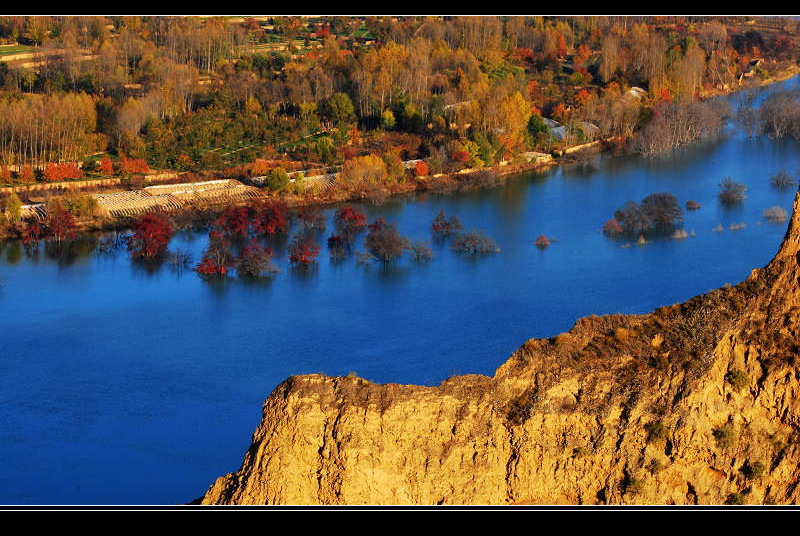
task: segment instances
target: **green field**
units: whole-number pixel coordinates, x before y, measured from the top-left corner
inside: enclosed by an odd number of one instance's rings
[[[24,45],[12,45],[10,46],[0,46],[0,56],[4,56],[9,55],[26,53],[35,51],[35,47]]]

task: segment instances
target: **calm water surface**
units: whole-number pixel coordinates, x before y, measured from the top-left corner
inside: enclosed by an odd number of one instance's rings
[[[800,167],[798,145],[792,140],[747,139],[733,127],[723,140],[701,143],[654,161],[628,157],[598,159],[592,166],[521,175],[499,189],[441,197],[424,195],[393,200],[382,206],[359,205],[371,217],[384,216],[409,238],[431,240],[430,223],[441,208],[461,219],[467,229],[483,229],[503,250],[497,254],[473,259],[450,251],[447,244],[432,242],[435,258],[421,265],[407,259],[389,268],[359,265],[354,258],[331,263],[324,242],[333,225],[317,237],[322,249],[319,266],[309,271],[292,270],[286,261],[285,244],[276,244],[279,275],[260,284],[232,280],[219,284],[206,283],[190,271],[148,270],[131,262],[124,251],[112,255],[95,252],[57,261],[42,249],[38,257],[28,257],[14,244],[0,250],[0,504],[166,504],[187,502],[201,495],[217,476],[237,469],[258,421],[264,397],[288,375],[318,372],[333,375],[354,373],[376,382],[436,384],[452,374],[479,373],[491,375],[527,338],[551,336],[570,328],[577,318],[590,314],[643,313],[743,279],[773,256],[787,226],[763,221],[762,210],[777,204],[790,212],[794,191],[771,189],[768,178],[780,169],[795,173]],[[648,246],[621,247],[625,241],[604,237],[600,226],[625,202],[663,191],[702,203],[702,210],[685,214],[684,228],[697,234],[683,241],[656,237]],[[739,208],[724,208],[716,200],[717,184],[726,176],[747,184],[747,199]],[[197,261],[206,243],[206,232],[188,232],[173,238],[170,248],[191,251]],[[559,240],[543,251],[533,245],[541,233]],[[727,229],[738,221],[747,224],[741,231]],[[711,230],[719,223],[726,228],[721,234]]]

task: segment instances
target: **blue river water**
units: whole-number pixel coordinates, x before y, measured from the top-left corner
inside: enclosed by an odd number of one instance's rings
[[[207,283],[189,270],[147,269],[131,261],[125,250],[108,254],[90,250],[67,257],[29,256],[15,243],[0,247],[0,504],[183,504],[203,494],[216,477],[237,469],[260,417],[263,400],[287,376],[306,373],[355,374],[376,382],[436,384],[455,373],[492,374],[527,338],[552,336],[570,328],[577,318],[590,314],[643,313],[743,279],[772,258],[786,230],[786,223],[768,223],[761,213],[775,204],[790,212],[795,190],[771,188],[769,177],[778,171],[798,172],[800,155],[795,140],[749,139],[732,125],[722,139],[698,143],[655,160],[632,157],[597,158],[588,166],[517,175],[500,188],[442,196],[418,195],[392,199],[382,206],[358,205],[371,219],[380,216],[396,223],[403,236],[431,241],[434,258],[419,264],[407,257],[391,267],[358,264],[354,258],[331,262],[324,239],[332,229],[332,209],[325,210],[329,228],[317,238],[322,247],[319,265],[307,271],[290,268],[283,244],[276,244],[277,275],[256,284],[232,278],[222,283]],[[695,234],[683,240],[654,236],[646,246],[624,247],[626,240],[606,237],[600,228],[623,203],[665,190],[683,203],[692,199],[703,207],[685,214],[684,229]],[[466,229],[482,229],[502,247],[499,253],[473,258],[450,250],[448,244],[431,240],[430,224],[440,208],[462,220]],[[725,207],[717,201],[718,183],[727,176],[747,185],[747,198],[739,207]],[[196,262],[206,244],[206,232],[194,231],[177,234],[169,248],[191,252]],[[556,239],[546,250],[533,245],[540,233]],[[730,231],[730,225],[741,221],[747,227]],[[783,85],[797,87],[797,78]]]

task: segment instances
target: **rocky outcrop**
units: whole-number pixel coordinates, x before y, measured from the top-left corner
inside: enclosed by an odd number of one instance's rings
[[[295,376],[278,386],[265,402],[263,417],[239,471],[219,478],[202,499],[203,504],[647,504],[795,504],[800,498],[800,338],[800,195],[795,201],[794,214],[779,252],[765,268],[754,270],[748,280],[642,316],[615,315],[580,319],[570,331],[549,339],[529,340],[491,377],[475,375],[453,377],[434,387],[371,383],[356,377]]]

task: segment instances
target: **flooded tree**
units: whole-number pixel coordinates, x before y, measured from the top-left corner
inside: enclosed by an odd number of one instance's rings
[[[251,228],[251,209],[241,206],[228,206],[213,224],[229,237],[243,237],[247,235]]]
[[[367,219],[364,214],[350,206],[347,205],[340,208],[335,212],[333,220],[334,226],[336,228],[337,234],[342,240],[348,243],[352,241],[357,233],[367,227]]]
[[[775,223],[780,223],[786,221],[788,218],[788,214],[786,210],[779,206],[774,206],[767,209],[763,212],[763,216],[767,221]]]
[[[230,243],[222,233],[218,231],[211,231],[209,234],[209,244],[203,254],[201,261],[194,269],[201,277],[209,278],[226,276],[229,270],[235,267],[236,260],[230,250]]]
[[[134,221],[132,225],[133,233],[128,242],[128,246],[131,251],[134,258],[147,259],[153,259],[162,255],[166,249],[170,239],[174,233],[166,214],[151,212],[141,216]]]
[[[737,182],[728,176],[718,185],[721,190],[718,195],[720,201],[726,205],[733,205],[742,203],[745,197],[746,185]]]
[[[251,242],[248,246],[244,248],[236,264],[237,275],[241,277],[246,277],[257,278],[264,274],[274,273],[278,271],[277,267],[273,264],[271,259],[273,253],[271,248],[264,248],[260,246],[255,242]]]
[[[776,91],[767,97],[759,109],[759,114],[764,131],[772,137],[779,139],[787,135],[793,135],[797,138],[800,133],[800,91],[791,90],[789,91]]]
[[[643,199],[641,204],[642,210],[651,223],[660,226],[671,226],[683,219],[683,215],[682,211],[679,207],[676,197],[668,192],[661,192],[648,195]]]
[[[640,232],[650,228],[651,222],[647,215],[639,204],[633,201],[629,201],[614,213],[614,219],[621,227],[625,232]]]
[[[460,220],[457,216],[452,216],[448,218],[444,210],[445,209],[440,209],[433,221],[431,228],[433,234],[442,237],[447,237],[462,231],[463,226]]]
[[[614,213],[613,221],[617,223],[624,232],[644,232],[655,226],[662,227],[673,226],[683,219],[683,214],[674,195],[666,192],[662,192],[649,195],[643,199],[641,205],[633,201],[628,202]],[[609,224],[610,230],[614,224]]]
[[[319,210],[307,207],[305,207],[298,212],[297,217],[303,224],[305,230],[324,230],[326,226],[326,221],[323,213]]]
[[[412,256],[415,261],[427,260],[433,257],[433,252],[429,246],[428,242],[417,240],[412,243],[410,248]]]
[[[612,219],[606,221],[603,226],[603,232],[610,235],[615,235],[620,234],[624,231],[622,227],[616,220],[612,218]]]
[[[377,218],[370,226],[370,231],[365,240],[365,244],[369,252],[386,264],[401,257],[403,253],[411,248],[410,241],[399,233],[395,223],[388,223],[382,218]]]
[[[292,264],[303,266],[308,266],[317,262],[320,249],[319,245],[315,244],[310,237],[299,234],[294,236],[289,246],[289,259]]]
[[[494,240],[484,234],[484,232],[479,230],[474,230],[459,235],[455,238],[452,245],[452,249],[458,252],[476,254],[499,252],[500,250]]]
[[[277,201],[269,201],[263,205],[256,215],[254,227],[256,232],[263,234],[270,235],[285,233],[289,230],[289,224],[286,203]]]
[[[783,189],[790,188],[795,186],[796,182],[795,178],[788,173],[784,171],[780,171],[771,176],[770,183],[773,187]]]

